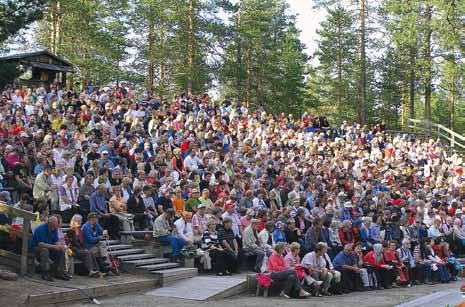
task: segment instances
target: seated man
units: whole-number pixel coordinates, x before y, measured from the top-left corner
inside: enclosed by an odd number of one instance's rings
[[[154,223],[153,228],[153,237],[161,242],[165,242],[170,244],[172,249],[172,257],[175,261],[180,251],[188,242],[180,237],[176,236],[176,232],[172,220],[175,216],[175,212],[173,209],[169,209],[157,217]]]
[[[206,206],[202,203],[197,206],[197,212],[193,215],[192,220],[192,225],[195,237],[196,236],[202,236],[205,231],[207,228],[208,219],[206,215]]]
[[[256,261],[254,271],[259,272],[263,262],[265,255],[265,249],[262,244],[259,238],[257,228],[258,230],[259,220],[257,219],[252,219],[250,225],[245,228],[243,235],[243,248],[245,252],[252,254],[256,256]]]
[[[31,249],[39,258],[42,275],[42,279],[49,281],[53,281],[53,278],[50,274],[50,259],[52,260],[56,278],[64,280],[69,280],[72,278],[65,271],[65,247],[58,243],[59,239],[58,234],[59,221],[54,215],[47,219],[47,223],[41,224],[34,232],[30,244]]]
[[[232,230],[233,224],[231,217],[224,217],[223,220],[223,227],[219,228],[218,233],[218,241],[220,242],[221,246],[225,251],[225,259],[226,269],[225,274],[229,275],[232,273],[238,273],[238,261],[239,247],[233,229]]]
[[[309,270],[309,274],[315,279],[321,283],[324,283],[321,287],[321,294],[325,295],[329,295],[328,291],[330,287],[332,280],[339,282],[341,274],[336,270],[327,268],[327,261],[326,256],[327,250],[327,246],[324,242],[319,242],[316,246],[314,251],[307,253],[304,257],[301,262],[302,266]]]
[[[92,252],[96,257],[100,267],[100,270],[105,273],[108,273],[110,266],[108,256],[107,247],[104,240],[108,239],[108,232],[103,229],[98,223],[98,216],[95,212],[90,212],[87,218],[87,222],[82,226],[82,230],[84,241],[84,248]]]
[[[347,243],[342,251],[337,254],[333,261],[333,265],[337,271],[341,272],[341,287],[343,292],[348,293],[355,290],[362,290],[361,286],[360,269],[358,268],[357,261],[353,254],[353,243]]]
[[[104,184],[99,184],[95,192],[91,195],[90,200],[90,212],[95,213],[101,218],[101,223],[104,228],[108,230],[111,239],[119,239],[119,232],[120,224],[119,220],[117,216],[110,213],[108,207],[106,197],[106,189]]]

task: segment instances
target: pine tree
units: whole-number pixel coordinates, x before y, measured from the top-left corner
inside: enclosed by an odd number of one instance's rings
[[[17,0],[13,1],[0,1],[0,44],[2,44],[5,40],[14,35],[20,30],[33,22],[42,18],[44,9],[45,9],[48,1],[46,0]]]
[[[318,49],[315,54],[319,64],[315,66],[313,71],[310,75],[309,83],[313,83],[310,87],[310,96],[312,100],[316,100],[320,105],[325,106],[325,112],[329,112],[335,119],[340,120],[344,117],[348,116],[353,118],[358,111],[356,97],[359,90],[356,82],[358,69],[357,64],[358,37],[356,33],[354,13],[340,6],[327,9],[327,19],[321,23],[320,28],[317,32],[318,36]]]

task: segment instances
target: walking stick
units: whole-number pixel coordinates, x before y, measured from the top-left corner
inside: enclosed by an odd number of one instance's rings
[[[116,256],[115,258],[112,254],[111,245],[110,247],[108,236],[106,239],[106,244],[107,248],[108,256],[110,263],[110,265],[114,268],[115,274],[119,276],[120,275],[119,268],[118,269],[119,264],[117,261]]]

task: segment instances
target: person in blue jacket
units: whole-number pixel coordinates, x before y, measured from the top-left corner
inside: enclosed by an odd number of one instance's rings
[[[82,230],[84,238],[84,247],[95,254],[103,272],[108,272],[110,266],[108,260],[108,256],[107,247],[105,242],[108,238],[108,232],[102,228],[98,222],[98,215],[94,212],[89,213],[87,222],[82,226]]]
[[[37,256],[39,258],[42,278],[47,281],[53,281],[53,278],[50,274],[51,269],[50,260],[52,260],[56,278],[64,280],[70,280],[72,277],[65,272],[65,246],[59,243],[58,229],[59,225],[58,219],[55,215],[48,218],[47,223],[45,223],[36,228],[29,243],[31,249]]]

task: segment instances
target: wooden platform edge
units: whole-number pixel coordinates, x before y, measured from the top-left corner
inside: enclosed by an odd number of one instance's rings
[[[248,283],[246,279],[238,284],[221,292],[210,297],[206,300],[216,300],[223,299],[240,294],[244,293],[248,291]]]
[[[25,304],[27,306],[39,306],[63,303],[74,301],[88,300],[89,296],[97,298],[102,297],[116,295],[144,290],[152,289],[161,287],[162,283],[161,277],[153,279],[119,283],[120,284],[112,284],[80,289],[70,289],[60,288],[66,290],[48,293],[28,295]]]

